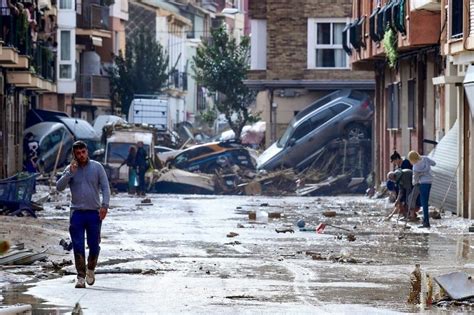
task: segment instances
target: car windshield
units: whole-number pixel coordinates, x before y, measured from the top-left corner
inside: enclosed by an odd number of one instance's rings
[[[134,143],[119,143],[113,142],[115,143],[108,143],[107,155],[106,162],[109,163],[121,163],[125,161],[128,155],[128,153],[130,146],[135,145]],[[149,145],[144,144],[144,148],[146,152],[149,152]]]
[[[280,139],[279,139],[277,143],[277,147],[281,148],[285,147],[286,144],[290,138],[293,133],[294,129],[294,125],[295,119],[293,119],[288,126],[288,127],[285,132]]]

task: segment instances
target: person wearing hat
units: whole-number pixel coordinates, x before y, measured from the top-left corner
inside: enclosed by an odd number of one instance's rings
[[[410,151],[407,157],[410,162],[413,166],[413,185],[419,185],[421,203],[423,210],[423,225],[419,227],[430,228],[429,217],[429,197],[432,184],[433,176],[431,171],[431,167],[436,165],[436,162],[426,156],[420,156],[418,152],[414,151]]]

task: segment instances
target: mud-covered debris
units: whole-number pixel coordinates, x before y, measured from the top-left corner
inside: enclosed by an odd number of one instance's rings
[[[418,304],[420,303],[421,281],[421,273],[420,266],[421,265],[417,264],[415,266],[415,270],[411,273],[410,278],[410,284],[411,286],[407,303],[412,304]]]
[[[243,224],[239,223],[237,224],[237,228],[245,228],[245,226]]]
[[[145,204],[150,204],[151,203],[151,199],[150,198],[146,198],[140,201],[142,202],[140,203]]]
[[[234,232],[230,232],[227,234],[227,238],[228,236],[229,238],[238,236],[239,234]]]
[[[267,203],[263,203],[259,205],[262,207],[267,207],[270,205]]]
[[[231,246],[237,245],[241,245],[241,242],[239,241],[234,241],[232,242],[224,243],[224,245],[233,245]]]
[[[317,253],[311,256],[313,260],[325,260],[327,259],[323,257],[321,253]]]
[[[279,212],[269,212],[268,215],[268,217],[272,219],[276,219],[281,218],[281,213]]]
[[[246,295],[233,295],[231,296],[227,296],[224,298],[231,299],[243,299],[256,300],[256,298],[252,296]]]
[[[291,228],[285,227],[280,227],[282,228],[277,228],[274,230],[278,233],[285,233],[290,232],[288,233],[292,233],[296,232]]]
[[[256,220],[256,212],[254,211],[250,211],[249,210],[248,215],[249,220]]]
[[[354,234],[350,233],[347,235],[347,240],[350,242],[352,242],[356,240],[356,238]]]
[[[438,220],[439,219],[441,219],[441,213],[438,211],[433,211],[429,213],[430,218]]]
[[[332,210],[326,210],[328,211],[324,211],[323,214],[322,212],[323,216],[328,217],[335,217],[337,214],[337,212]]]

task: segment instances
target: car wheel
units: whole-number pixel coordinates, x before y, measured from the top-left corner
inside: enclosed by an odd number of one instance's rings
[[[359,124],[351,124],[346,128],[345,133],[346,139],[350,141],[354,141],[366,139],[368,138],[368,132],[367,130],[363,125]]]

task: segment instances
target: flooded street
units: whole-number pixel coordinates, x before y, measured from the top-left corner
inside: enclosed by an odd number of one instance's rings
[[[256,313],[367,313],[420,312],[420,306],[411,306],[406,303],[410,287],[410,275],[416,263],[420,263],[422,270],[435,276],[454,271],[473,272],[472,249],[473,237],[466,233],[469,221],[445,214],[442,220],[433,220],[431,231],[419,229],[414,225],[403,233],[403,225],[395,220],[387,221],[382,220],[389,210],[382,200],[373,200],[362,197],[300,198],[294,197],[277,198],[265,197],[148,195],[153,205],[141,205],[139,198],[119,194],[112,199],[110,212],[103,226],[102,248],[95,285],[84,290],[74,288],[74,274],[41,281],[25,287],[12,287],[3,294],[5,304],[19,302],[32,303],[38,312],[70,312],[78,301],[86,314],[159,313]],[[323,223],[327,224],[322,235],[311,231],[300,231],[295,222],[303,219],[308,227]],[[46,218],[67,218],[68,210],[56,210],[51,207],[42,212]],[[328,210],[336,211],[336,217],[325,217],[322,213]],[[248,211],[256,211],[256,220],[249,220]],[[355,241],[348,241],[348,234],[355,235]],[[233,237],[227,237],[230,232],[238,233]],[[442,310],[434,307],[430,311],[437,312]],[[74,271],[71,265],[66,270]],[[72,259],[72,252],[66,257]]]

